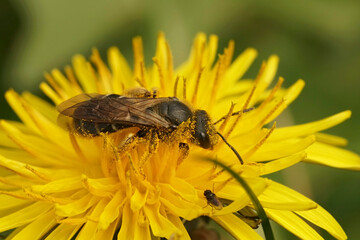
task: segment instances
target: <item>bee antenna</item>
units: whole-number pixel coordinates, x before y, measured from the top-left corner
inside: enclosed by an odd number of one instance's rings
[[[223,135],[218,132],[216,132],[228,146],[235,154],[239,160],[241,164],[245,164],[244,163],[240,155],[235,149],[232,145],[229,144]]]

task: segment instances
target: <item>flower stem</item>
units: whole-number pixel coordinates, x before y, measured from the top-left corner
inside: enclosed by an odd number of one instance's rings
[[[265,237],[266,240],[274,240],[274,237],[272,229],[268,218],[259,200],[245,180],[229,167],[225,165],[221,162],[215,159],[209,158],[203,158],[206,160],[211,161],[220,166],[225,170],[231,174],[240,184],[245,190],[250,198],[258,214],[262,221],[262,225]]]

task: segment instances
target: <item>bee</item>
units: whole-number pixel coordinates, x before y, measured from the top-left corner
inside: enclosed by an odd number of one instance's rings
[[[150,132],[157,132],[159,137],[165,136],[178,128],[180,124],[190,120],[190,129],[191,133],[190,142],[204,149],[212,149],[214,145],[218,142],[218,136],[220,136],[236,155],[243,165],[243,161],[238,153],[215,128],[206,111],[202,110],[197,110],[193,111],[184,103],[175,97],[156,97],[140,91],[134,90],[137,94],[123,95],[112,94],[104,95],[95,93],[89,94],[82,94],[65,101],[57,106],[59,113],[58,121],[61,126],[67,129],[73,130],[79,134],[85,136],[98,136],[102,133],[112,133],[126,128],[137,127],[141,129],[135,134],[139,137],[143,137]]]

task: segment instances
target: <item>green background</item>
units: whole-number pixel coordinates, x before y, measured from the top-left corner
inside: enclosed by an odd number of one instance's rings
[[[72,55],[79,53],[89,56],[92,47],[97,47],[104,57],[107,48],[113,45],[117,45],[132,63],[131,39],[136,35],[142,35],[147,59],[150,60],[154,52],[157,32],[164,31],[170,43],[176,65],[187,58],[194,35],[199,31],[219,35],[219,50],[223,48],[231,38],[236,41],[236,55],[249,46],[254,47],[259,51],[259,55],[246,77],[254,77],[262,61],[274,53],[280,56],[279,76],[286,77],[285,86],[289,86],[299,78],[306,80],[306,86],[303,92],[282,117],[297,124],[316,120],[350,108],[353,112],[353,118],[327,132],[345,137],[350,140],[347,148],[359,153],[360,137],[359,131],[360,115],[360,1],[311,0],[295,1],[250,1],[206,0],[200,1],[147,1],[141,0],[127,1],[63,0],[59,1],[37,0],[0,0],[0,88],[2,94],[11,87],[20,92],[27,90],[43,97],[38,87],[39,83],[44,80],[43,73],[56,67],[61,69],[71,62]],[[301,163],[272,177],[310,197],[327,209],[340,222],[350,239],[360,239],[360,206],[359,173]],[[0,118],[11,119],[16,118],[1,96],[0,101]],[[278,229],[276,235],[281,239],[291,239],[296,238]],[[329,235],[324,234],[325,239],[332,239]]]

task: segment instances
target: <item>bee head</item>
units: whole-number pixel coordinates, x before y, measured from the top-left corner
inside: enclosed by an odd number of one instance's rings
[[[197,145],[203,148],[208,149],[213,147],[217,142],[217,138],[216,131],[210,120],[210,118],[206,112],[207,111],[201,110],[196,110],[194,113],[193,117],[193,121],[192,121],[194,125],[193,127],[192,142]]]
[[[203,110],[196,110],[194,113],[192,120],[193,128],[193,132],[192,137],[191,139],[193,143],[203,148],[208,149],[212,149],[215,144],[216,144],[218,140],[217,136],[221,136],[220,137],[226,144],[235,154],[239,160],[242,165],[244,163],[240,155],[233,146],[229,144],[223,135],[215,129],[214,125],[211,123],[210,118],[207,113]]]

